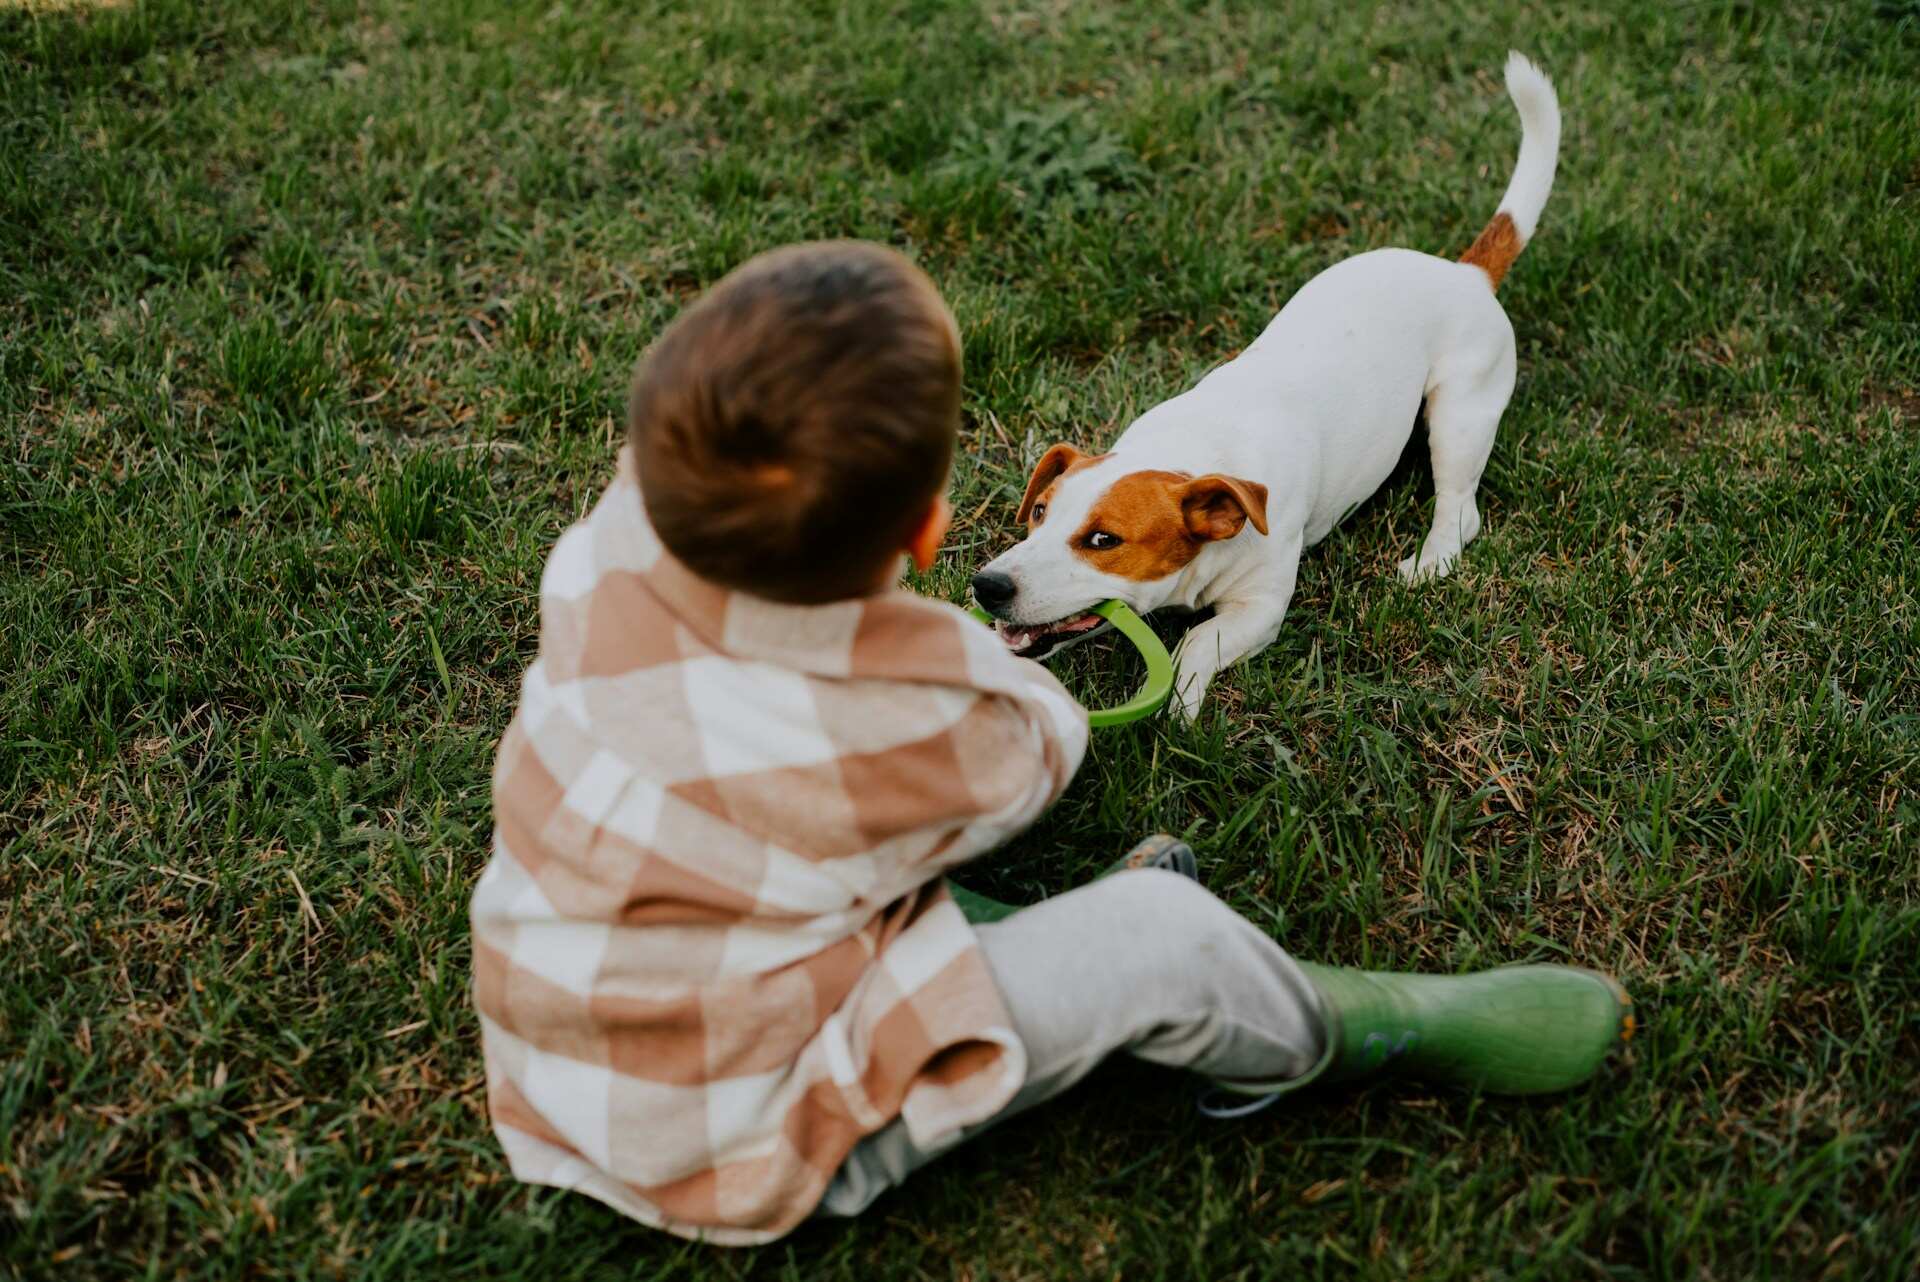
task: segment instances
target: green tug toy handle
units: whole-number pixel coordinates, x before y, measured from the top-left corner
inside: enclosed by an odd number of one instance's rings
[[[1093,608],[1092,613],[1103,617],[1122,633],[1139,652],[1146,666],[1146,676],[1141,686],[1129,700],[1114,707],[1089,711],[1089,724],[1096,728],[1126,724],[1152,715],[1167,702],[1173,687],[1173,665],[1168,651],[1144,621],[1123,602],[1113,598]],[[970,613],[983,622],[992,624],[992,617],[977,607],[970,607]]]

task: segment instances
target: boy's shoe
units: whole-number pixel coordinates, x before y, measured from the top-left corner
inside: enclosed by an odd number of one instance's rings
[[[1196,857],[1191,847],[1185,842],[1168,834],[1154,834],[1142,840],[1117,862],[1103,872],[1102,876],[1118,872],[1146,868],[1156,868],[1174,872],[1196,882],[1200,881]]]
[[[1199,878],[1196,856],[1188,844],[1167,834],[1154,834],[1144,839],[1101,875],[1142,868],[1158,868],[1174,872],[1197,882]],[[969,922],[977,925],[1000,920],[1017,911],[1020,906],[997,901],[966,889],[949,879],[947,883],[949,894]]]
[[[1561,965],[1516,965],[1460,976],[1410,975],[1299,964],[1321,997],[1327,1047],[1318,1065],[1298,1078],[1266,1082],[1217,1081],[1200,1106],[1209,1116],[1230,1117],[1257,1111],[1281,1096],[1316,1082],[1338,1082],[1392,1073],[1497,1094],[1541,1094],[1568,1089],[1593,1075],[1613,1049],[1631,1039],[1635,1028],[1630,998],[1616,981],[1595,972]],[[1221,1099],[1217,1092],[1259,1097],[1237,1101]]]

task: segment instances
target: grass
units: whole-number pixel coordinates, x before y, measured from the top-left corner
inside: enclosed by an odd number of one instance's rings
[[[1546,6],[965,4],[516,6],[497,0],[131,0],[28,5],[0,4],[0,951],[0,1268],[17,1277],[1183,1277],[1895,1278],[1920,1270],[1920,145],[1913,127],[1920,10],[1906,3]],[[1515,44],[1558,78],[1568,125],[1542,233],[1502,290],[1521,339],[1521,376],[1481,498],[1488,529],[1448,583],[1409,590],[1391,572],[1425,530],[1419,481],[1393,486],[1309,558],[1279,644],[1224,678],[1197,728],[1155,721],[1103,734],[1070,794],[973,884],[1013,896],[1058,892],[1154,827],[1191,836],[1218,891],[1307,957],[1434,970],[1567,957],[1623,976],[1645,1021],[1631,1054],[1589,1089],[1529,1104],[1391,1088],[1321,1094],[1234,1126],[1202,1123],[1177,1077],[1121,1064],[1055,1107],[948,1159],[861,1219],[734,1254],[653,1235],[580,1198],[515,1186],[488,1135],[467,976],[466,898],[485,855],[490,757],[534,642],[542,556],[604,484],[631,362],[683,302],[750,252],[806,236],[865,236],[909,247],[950,296],[968,343],[966,425],[942,594],[1007,539],[1026,460],[1054,438],[1093,446],[1242,344],[1319,267],[1389,242],[1457,254],[1492,212],[1518,138],[1496,71]],[[1111,648],[1067,665],[1092,698],[1130,683]]]

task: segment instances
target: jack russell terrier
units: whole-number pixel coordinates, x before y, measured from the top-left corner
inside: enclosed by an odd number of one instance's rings
[[[1330,267],[1301,288],[1251,346],[1186,392],[1140,415],[1106,454],[1090,456],[1057,443],[1037,462],[1016,517],[1028,525],[1027,538],[973,575],[971,590],[1014,652],[1039,659],[1102,630],[1106,622],[1087,610],[1117,597],[1142,614],[1166,606],[1215,610],[1178,647],[1175,707],[1191,719],[1217,671],[1273,643],[1294,590],[1299,557],[1379,487],[1401,459],[1424,399],[1436,500],[1432,525],[1419,552],[1398,566],[1407,581],[1446,574],[1482,525],[1474,497],[1517,375],[1514,333],[1493,292],[1534,232],[1555,173],[1561,119],[1553,86],[1532,62],[1513,52],[1504,77],[1524,129],[1517,164],[1496,214],[1458,263],[1397,247],[1364,253]]]

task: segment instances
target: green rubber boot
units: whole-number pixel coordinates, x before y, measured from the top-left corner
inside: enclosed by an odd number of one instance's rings
[[[1101,876],[1131,869],[1159,868],[1175,872],[1197,882],[1199,878],[1196,856],[1188,844],[1166,834],[1154,834],[1137,843],[1125,856],[1103,872]],[[968,922],[978,925],[1000,920],[1019,910],[1020,906],[1004,903],[969,890],[948,879],[946,884],[949,894]]]
[[[1631,1039],[1635,1028],[1630,998],[1615,981],[1596,972],[1559,965],[1516,965],[1460,976],[1414,975],[1364,971],[1299,963],[1321,998],[1328,1045],[1318,1064],[1302,1077],[1266,1082],[1215,1081],[1217,1090],[1260,1099],[1229,1103],[1212,1096],[1202,1101],[1202,1111],[1214,1116],[1237,1116],[1260,1109],[1282,1095],[1312,1084],[1356,1080],[1391,1073],[1439,1084],[1514,1096],[1567,1090],[1593,1076],[1613,1049]]]

